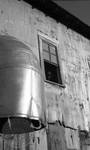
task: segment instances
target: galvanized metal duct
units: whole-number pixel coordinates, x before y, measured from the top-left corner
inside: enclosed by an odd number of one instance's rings
[[[45,124],[45,104],[44,99],[43,82],[40,69],[39,63],[35,56],[29,48],[28,46],[27,46],[23,43],[19,41],[15,38],[10,36],[5,36],[1,35],[0,38],[0,132],[6,134],[12,134],[30,132],[41,129]]]

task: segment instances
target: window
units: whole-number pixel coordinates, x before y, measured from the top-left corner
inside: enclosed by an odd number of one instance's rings
[[[49,40],[44,38],[40,38],[39,40],[40,48],[41,50],[40,55],[43,55],[39,57],[43,59],[40,60],[44,62],[40,64],[44,66],[43,67],[45,78],[46,81],[58,84],[61,84],[62,86],[62,81],[61,76],[59,63],[57,49],[57,47],[54,43]]]

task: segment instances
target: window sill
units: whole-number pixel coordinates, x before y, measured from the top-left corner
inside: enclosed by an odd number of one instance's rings
[[[67,87],[63,84],[56,83],[51,81],[45,80],[46,83],[53,84],[51,85],[62,87],[60,88],[64,88]]]

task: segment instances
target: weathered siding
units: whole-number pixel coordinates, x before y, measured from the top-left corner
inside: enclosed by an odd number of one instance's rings
[[[0,150],[40,150],[44,149],[42,150],[47,150],[47,138],[46,131],[45,129],[41,129],[43,130],[33,133],[35,132],[23,134],[9,135],[3,135],[5,136],[1,135],[0,138]]]
[[[45,96],[47,109],[46,114],[47,123],[51,124],[55,123],[54,125],[46,126],[49,133],[48,136],[49,137],[48,142],[50,145],[50,138],[54,145],[54,149],[58,150],[58,149],[62,150],[67,149],[80,149],[79,141],[78,130],[84,130],[89,131],[90,123],[90,84],[89,86],[90,80],[90,69],[87,62],[90,58],[90,41],[86,39],[82,36],[61,24],[57,22],[48,16],[37,10],[28,4],[22,1],[14,0],[0,0],[0,34],[7,34],[15,37],[23,42],[29,46],[33,51],[39,60],[39,53],[38,40],[37,36],[39,31],[40,32],[55,40],[59,41],[58,51],[61,69],[64,84],[65,88],[60,87],[45,83]],[[47,149],[47,142],[45,139],[45,144],[43,144],[43,138],[46,137],[46,130],[44,137],[42,131],[38,132],[41,144],[41,147],[34,144],[26,149],[31,149],[36,150]],[[0,150],[3,147],[2,138],[0,140],[2,144],[0,144]],[[57,128],[56,120],[60,123]],[[59,142],[57,144],[55,148],[55,142]],[[14,142],[9,145],[15,144],[15,140]],[[51,149],[49,150],[53,150],[53,144]],[[54,133],[55,137],[51,135]],[[61,140],[63,136],[64,140]],[[61,148],[57,145],[61,145]],[[61,131],[63,134],[60,135]],[[37,133],[32,133],[35,135]],[[20,149],[25,149],[24,147]],[[59,129],[59,133],[57,133]],[[62,147],[63,144],[63,149]],[[5,146],[4,147],[6,150]]]

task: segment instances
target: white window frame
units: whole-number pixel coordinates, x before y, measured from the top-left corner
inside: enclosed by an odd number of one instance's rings
[[[62,80],[62,84],[47,80],[46,79],[45,73],[44,60],[43,55],[42,44],[42,40],[46,41],[47,43],[51,43],[53,45],[57,48],[57,54],[58,56],[58,51],[59,41],[56,40],[48,37],[48,36],[40,32],[38,34],[38,38],[39,52],[40,62],[41,68],[43,72],[44,76],[44,81],[50,83],[51,84],[58,85],[62,87],[65,87],[63,83],[62,75],[61,71],[61,67],[59,58],[57,55],[58,59],[59,70],[60,72],[59,71],[61,79]]]

